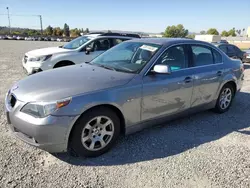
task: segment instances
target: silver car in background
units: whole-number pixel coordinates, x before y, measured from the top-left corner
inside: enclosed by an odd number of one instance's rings
[[[236,92],[240,90],[244,77],[244,69],[241,61],[228,58],[225,54],[213,45],[208,43],[186,39],[153,39],[147,38],[128,41],[118,45],[99,56],[91,62],[73,66],[42,72],[28,77],[16,83],[7,93],[5,103],[6,115],[12,131],[19,138],[32,145],[51,152],[63,152],[69,149],[82,156],[94,157],[102,154],[111,148],[120,135],[132,133],[154,124],[158,124],[177,117],[203,110],[212,109],[216,112],[221,113],[226,112],[230,107]]]

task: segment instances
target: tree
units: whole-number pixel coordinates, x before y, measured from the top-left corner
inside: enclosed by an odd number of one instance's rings
[[[13,31],[12,34],[15,35],[20,35],[22,33],[18,31]]]
[[[188,34],[188,30],[184,28],[185,27],[181,24],[180,24],[176,26],[174,25],[170,26],[169,25],[166,29],[164,33],[164,37],[173,37],[171,38],[186,37]]]
[[[57,27],[53,29],[53,36],[62,36],[63,32],[63,30],[59,27]]]
[[[230,36],[229,35],[228,32],[224,30],[223,32],[222,30],[221,36],[226,37]]]
[[[200,30],[200,34],[206,34],[206,31],[202,30],[201,32]]]
[[[195,34],[191,34],[187,35],[187,38],[194,39],[195,38]]]
[[[89,34],[87,33],[89,33],[89,28],[86,28],[85,33]]]
[[[49,36],[51,36],[53,33],[53,28],[49,25],[45,30],[45,32],[44,33]]]
[[[64,36],[70,37],[68,36],[70,36],[70,32],[69,25],[68,26],[65,22],[63,32]]]
[[[107,33],[112,33],[112,31],[110,30],[108,30]]]
[[[70,36],[74,37],[78,37],[80,34],[80,30],[76,28],[75,29],[71,29],[70,32]]]
[[[41,35],[40,31],[33,29],[29,29],[28,28],[27,33],[29,36],[34,36]]]
[[[232,29],[228,31],[228,35],[231,36],[235,37],[236,35],[234,27],[233,29]]]
[[[217,29],[213,28],[210,28],[207,32],[207,34],[214,35],[219,35],[219,31],[218,33]]]

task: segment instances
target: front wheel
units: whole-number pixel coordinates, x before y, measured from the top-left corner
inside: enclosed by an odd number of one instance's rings
[[[214,111],[218,113],[223,113],[229,110],[230,107],[232,103],[234,96],[234,89],[232,85],[231,84],[227,84],[225,85],[224,85],[220,92],[220,94],[217,100],[216,107],[215,105]]]
[[[118,137],[120,133],[120,121],[116,113],[111,110],[107,108],[101,108],[92,110],[81,116],[74,126],[73,131],[70,138],[70,148],[78,155],[86,157],[96,157],[108,151],[114,144]]]

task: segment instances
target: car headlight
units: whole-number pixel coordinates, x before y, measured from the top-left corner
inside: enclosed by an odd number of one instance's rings
[[[63,107],[68,105],[71,101],[71,98],[68,98],[54,102],[43,102],[31,103],[27,103],[21,110],[21,112],[28,114],[37,118],[43,118],[49,115],[50,115],[57,110]]]
[[[51,57],[53,56],[51,55],[45,55],[47,56],[33,57],[29,58],[29,61],[38,61],[42,62],[45,61]]]

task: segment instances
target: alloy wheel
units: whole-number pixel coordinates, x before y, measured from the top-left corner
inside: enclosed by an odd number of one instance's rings
[[[229,107],[230,104],[232,99],[232,90],[229,88],[225,88],[222,92],[220,98],[219,104],[221,109],[223,109],[223,110]]]
[[[85,126],[82,131],[81,140],[82,143],[85,148],[90,151],[97,151],[102,149],[106,147],[111,140],[114,134],[114,124],[112,120],[108,117],[104,116],[97,116],[89,121]]]

